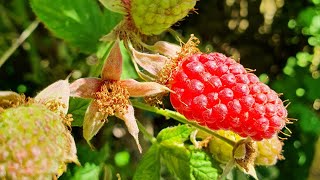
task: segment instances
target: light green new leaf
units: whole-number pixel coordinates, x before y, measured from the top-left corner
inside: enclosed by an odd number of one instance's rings
[[[72,124],[72,126],[82,126],[84,117],[84,115],[88,106],[90,102],[90,100],[89,99],[71,98],[70,97],[69,106],[68,114],[72,114],[73,119]]]
[[[189,139],[189,137],[194,128],[192,128],[187,125],[178,125],[180,126],[171,127],[164,129],[158,134],[157,139],[160,144],[180,144]]]
[[[86,163],[85,165],[81,167],[77,167],[75,168],[75,172],[74,176],[69,179],[74,180],[81,180],[86,179],[95,180],[99,180],[99,176],[101,169],[101,167],[97,165],[89,163]]]
[[[157,144],[153,144],[148,151],[143,157],[134,175],[133,179],[136,180],[149,179],[156,180],[160,180],[160,152],[159,147]]]
[[[65,40],[71,44],[78,48],[83,52],[92,53],[96,51],[99,44],[100,44],[99,40],[103,35],[107,34],[112,30],[115,25],[119,23],[122,17],[121,15],[112,12],[106,9],[102,12],[99,6],[97,1],[91,0],[45,0],[30,0],[32,8],[35,13],[40,20],[44,23],[47,28],[53,32],[56,36]]]

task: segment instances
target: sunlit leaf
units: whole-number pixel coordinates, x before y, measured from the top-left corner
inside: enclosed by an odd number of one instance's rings
[[[133,178],[135,180],[149,179],[156,180],[160,180],[160,150],[158,145],[156,144],[154,145],[152,145],[148,151],[144,155],[138,166]]]
[[[194,129],[186,125],[179,125],[181,126],[172,127],[164,129],[158,134],[157,139],[159,143],[164,144],[180,144],[189,139],[190,134]]]
[[[193,145],[188,145],[184,142],[188,140],[191,133],[194,129],[189,127],[186,125],[181,125],[179,126],[167,128],[161,131],[157,137],[160,148],[161,159],[170,171],[171,172],[180,179],[188,180],[189,179],[217,179],[218,175],[218,171],[213,162],[211,157],[203,151],[195,149]]]
[[[91,53],[96,51],[99,44],[100,44],[99,39],[104,35],[110,32],[115,25],[122,19],[121,15],[112,12],[104,8],[104,12],[101,11],[97,1],[87,0],[57,0],[53,1],[49,0],[31,0],[31,5],[33,10],[39,19],[44,23],[47,28],[53,32],[56,36],[65,40],[81,50],[81,51]]]
[[[101,169],[101,167],[97,165],[88,163],[87,162],[84,166],[76,168],[74,176],[69,179],[74,180],[81,180],[86,179],[95,180],[99,180],[99,176]]]

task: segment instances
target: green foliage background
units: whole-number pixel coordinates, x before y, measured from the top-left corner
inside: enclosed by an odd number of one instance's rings
[[[204,51],[218,51],[239,59],[244,66],[255,70],[257,74],[278,92],[283,93],[282,99],[288,99],[291,103],[288,107],[290,117],[298,119],[294,124],[287,127],[294,133],[285,141],[284,152],[285,160],[278,163],[275,167],[270,168],[258,167],[258,174],[264,179],[311,179],[310,170],[315,152],[315,145],[320,133],[320,74],[319,70],[320,56],[320,0],[288,0],[275,12],[272,24],[264,26],[264,18],[260,11],[261,1],[247,0],[236,1],[202,0],[197,3],[197,13],[192,13],[183,21],[176,24],[173,28],[186,38],[193,32],[201,41],[200,48]],[[57,0],[53,2],[49,0],[0,0],[0,56],[10,47],[12,43],[30,23],[36,19],[35,12],[40,20],[48,23],[39,25],[35,32],[22,44],[0,69],[0,90],[11,90],[33,96],[40,90],[58,79],[63,79],[72,72],[71,81],[80,77],[96,75],[99,64],[96,59],[104,57],[108,47],[99,42],[99,38],[110,31],[121,20],[122,16],[103,9],[97,2],[90,0]],[[123,123],[115,119],[110,119],[108,124],[93,140],[97,150],[93,152],[83,140],[79,120],[86,107],[86,102],[78,103],[77,99],[72,99],[70,107],[75,119],[73,130],[73,134],[76,140],[81,167],[69,165],[69,170],[60,179],[115,179],[118,172],[122,179],[140,179],[138,174],[133,173],[142,171],[136,166],[140,161],[151,167],[160,166],[156,161],[152,164],[155,157],[159,159],[167,154],[176,154],[191,161],[193,157],[206,159],[210,158],[190,148],[180,150],[170,150],[170,144],[164,144],[160,133],[158,137],[158,143],[151,145],[149,141],[143,140],[142,145],[147,154],[142,161],[142,155],[138,153],[131,138],[128,134]],[[165,127],[178,124],[176,122],[154,114],[137,110],[137,118],[147,127],[152,129],[156,135]],[[136,78],[127,55],[125,63],[125,72],[124,76]],[[181,158],[167,158],[171,161],[163,163],[182,165],[171,169],[184,167]],[[169,33],[165,33],[153,39],[165,39],[169,41],[175,41]],[[160,173],[165,180],[172,177],[165,168]],[[235,171],[233,175],[234,179],[249,178]],[[209,173],[208,177],[194,175],[195,178],[206,179],[217,175]],[[162,147],[168,145],[169,153],[161,152]],[[319,178],[319,169],[312,174]],[[248,15],[243,14],[240,10],[246,10]],[[314,160],[314,167],[320,167]],[[180,138],[182,144],[186,139]],[[183,179],[183,175],[175,174]],[[54,12],[53,9],[62,9]],[[149,179],[154,179],[151,174]]]

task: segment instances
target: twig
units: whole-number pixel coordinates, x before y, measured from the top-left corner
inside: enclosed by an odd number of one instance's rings
[[[14,52],[31,34],[37,27],[39,24],[39,20],[35,20],[23,31],[18,39],[16,39],[16,40],[6,52],[1,56],[0,61],[0,68],[6,61]]]

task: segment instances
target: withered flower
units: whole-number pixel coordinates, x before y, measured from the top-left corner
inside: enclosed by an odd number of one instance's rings
[[[123,120],[124,120],[129,132],[134,138],[141,153],[142,150],[139,143],[138,136],[139,131],[134,114],[134,109],[129,100],[130,97],[141,97],[154,95],[169,90],[166,87],[154,82],[139,82],[133,79],[120,80],[122,69],[122,57],[119,45],[119,41],[116,41],[112,48],[108,57],[106,60],[101,73],[101,78],[82,78],[75,81],[70,85],[71,92],[71,96],[75,97],[88,98],[92,99],[92,100],[86,111],[83,124],[83,135],[89,144],[93,136],[95,136],[107,120],[107,116],[115,116]]]

